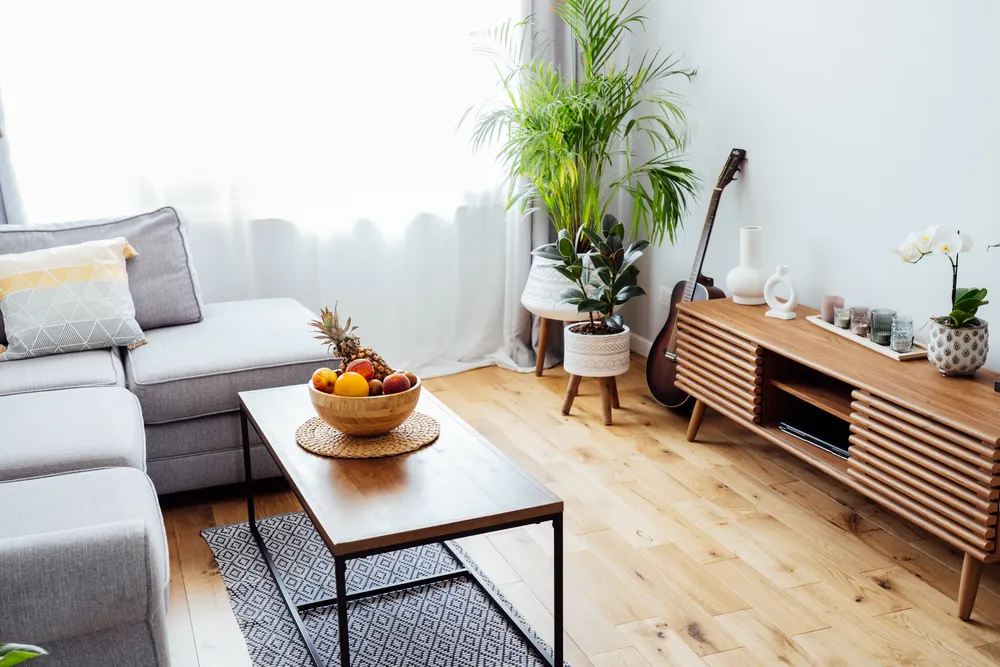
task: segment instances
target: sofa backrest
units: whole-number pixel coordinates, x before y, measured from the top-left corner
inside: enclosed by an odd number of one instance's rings
[[[144,330],[196,322],[202,320],[202,305],[199,285],[192,261],[184,221],[173,208],[168,207],[132,217],[110,220],[40,225],[0,225],[0,254],[18,253],[96,240],[123,237],[137,250],[138,256],[128,261],[127,270],[130,290],[135,304],[137,321]],[[0,317],[0,344],[6,341]]]

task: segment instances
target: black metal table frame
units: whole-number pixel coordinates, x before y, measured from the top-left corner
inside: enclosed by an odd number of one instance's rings
[[[256,519],[249,433],[250,420],[242,401],[240,409],[248,524],[255,542],[316,667],[325,666],[306,630],[301,613],[310,610],[335,605],[337,609],[341,667],[350,667],[350,656],[347,606],[348,602],[466,576],[470,577],[512,624],[543,661],[551,667],[564,666],[563,585],[563,516],[561,512],[540,517],[492,526],[485,530],[467,530],[427,539],[404,542],[390,546],[353,553],[348,556],[333,556],[335,573],[336,597],[298,604],[293,600],[280,575],[258,530]],[[487,584],[462,552],[451,548],[446,541],[549,521],[553,524],[554,597],[553,604],[554,628],[554,641],[550,657],[526,623],[511,614],[506,605],[498,599],[491,584]],[[386,586],[370,588],[346,595],[346,562],[350,560],[424,545],[438,542],[462,567],[452,571]],[[255,424],[254,429],[263,441],[263,436]]]

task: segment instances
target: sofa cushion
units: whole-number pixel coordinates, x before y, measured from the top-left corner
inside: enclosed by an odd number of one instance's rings
[[[129,285],[136,308],[136,321],[145,330],[200,321],[202,314],[200,289],[189,251],[185,224],[173,208],[164,208],[148,213],[114,220],[38,225],[0,225],[0,247],[4,253],[18,253],[79,243],[87,241],[123,237],[137,250],[138,256],[128,262]],[[2,324],[0,324],[0,343],[6,343]]]
[[[121,359],[116,349],[105,349],[4,362],[0,366],[0,396],[32,392],[84,387],[112,387],[125,385],[125,375]]]
[[[27,631],[38,643],[98,631],[150,619],[151,623],[164,617],[169,578],[166,537],[161,513],[152,483],[144,473],[133,468],[110,468],[0,483],[0,508],[5,508],[0,526],[0,608],[11,613],[0,615],[0,635],[23,637]]]
[[[115,466],[145,470],[145,436],[140,407],[134,395],[121,387],[102,387],[31,393],[0,397],[0,422],[3,426],[0,436],[0,481]]]
[[[238,392],[307,382],[315,368],[334,363],[324,347],[313,338],[308,323],[315,315],[293,299],[262,299],[205,305],[203,322],[148,332],[149,344],[126,353],[125,368],[128,386],[139,398],[146,424],[156,424],[238,410]]]

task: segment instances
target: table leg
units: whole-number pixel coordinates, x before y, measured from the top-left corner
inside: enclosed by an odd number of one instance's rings
[[[247,416],[241,405],[240,416],[242,443],[244,460],[245,488],[248,516],[248,524],[255,527],[255,508],[250,448],[249,433],[249,429]]]
[[[576,395],[577,396],[579,387],[582,380],[582,376],[570,375],[562,409],[562,414],[567,415],[569,414]]]
[[[553,603],[554,625],[553,666],[558,667],[564,667],[564,631],[563,554],[564,550],[563,539],[563,516],[561,512],[553,518],[553,548],[554,570],[554,599]]]
[[[348,625],[347,606],[346,573],[346,559],[335,557],[336,601],[337,599],[338,627],[340,650],[340,659],[341,667],[350,667],[349,629]]]
[[[540,377],[543,375],[545,359],[547,348],[551,321],[544,317],[540,319],[540,326],[535,374],[536,376]]]
[[[686,439],[689,441],[694,441],[700,428],[705,412],[706,406],[701,400],[697,400],[694,406],[689,422],[686,434]]]

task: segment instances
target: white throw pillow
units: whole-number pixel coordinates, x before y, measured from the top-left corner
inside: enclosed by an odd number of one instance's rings
[[[135,319],[135,308],[128,286],[126,260],[137,254],[124,238],[115,238],[16,254],[0,255],[0,308],[8,341],[7,347],[0,346],[0,362],[61,353],[121,346],[132,349],[146,342],[145,336]]]

